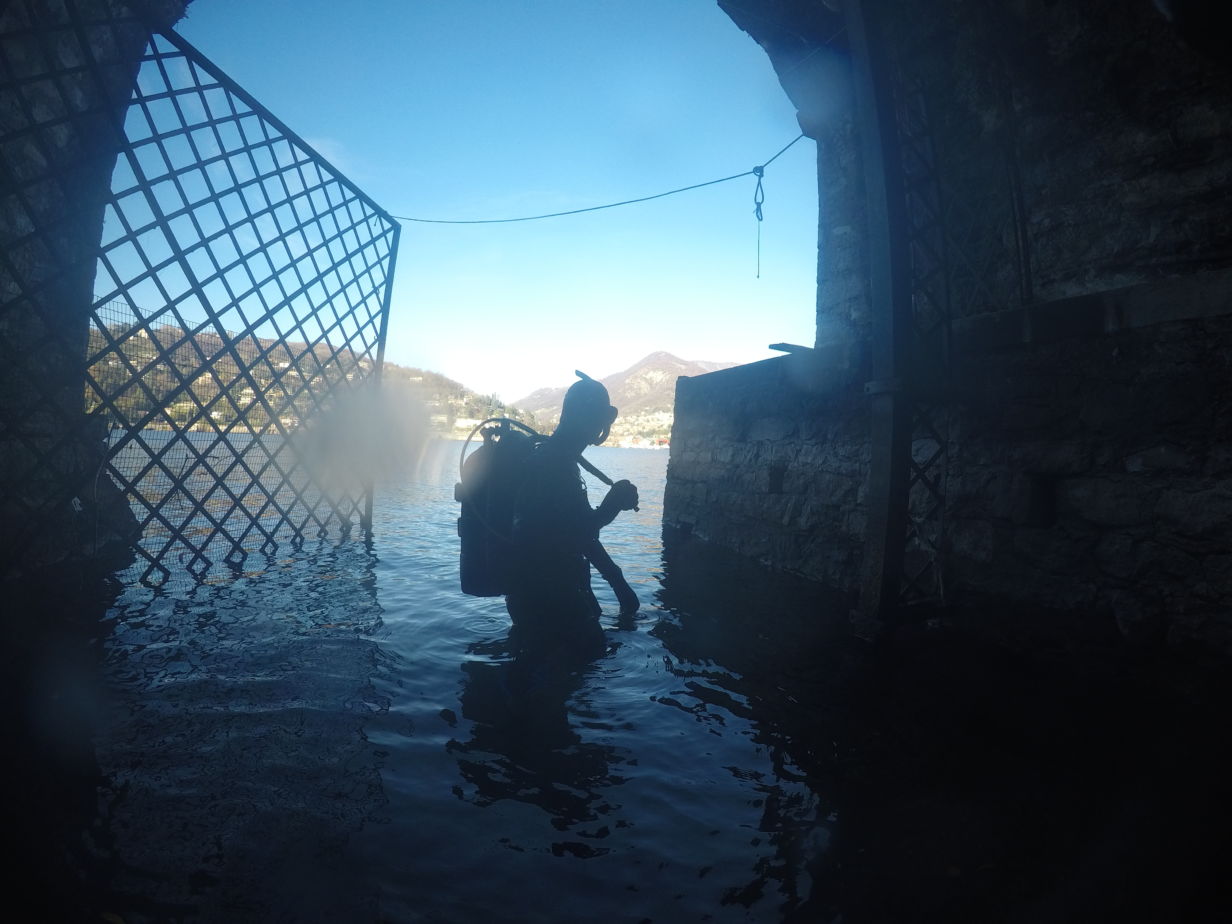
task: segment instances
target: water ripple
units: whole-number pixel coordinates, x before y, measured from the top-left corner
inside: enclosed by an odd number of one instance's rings
[[[459,593],[452,456],[457,445],[446,443],[427,459],[419,482],[382,488],[371,548],[359,543],[268,559],[248,575],[174,595],[128,587],[108,616],[107,659],[111,722],[97,744],[115,853],[130,871],[116,881],[117,906],[131,924],[150,906],[193,908],[202,920],[260,920],[273,909],[300,909],[286,920],[355,920],[354,907],[371,909],[370,921],[562,921],[584,916],[598,920],[776,921],[804,890],[801,861],[787,859],[816,825],[819,808],[801,777],[784,773],[761,732],[758,698],[739,674],[674,643],[687,635],[677,613],[656,603],[665,576],[658,531],[666,453],[630,450],[594,451],[596,465],[639,484],[643,509],[612,524],[604,539],[645,604],[636,619],[616,618],[616,599],[596,580],[609,652],[589,666],[571,668],[512,656],[503,601]],[[522,899],[531,879],[552,882],[552,902],[540,908]],[[348,913],[327,896],[348,891],[355,901]],[[273,847],[280,867],[253,857]],[[314,885],[289,900],[291,882]]]

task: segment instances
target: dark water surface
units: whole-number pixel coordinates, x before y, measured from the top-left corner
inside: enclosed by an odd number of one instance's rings
[[[604,616],[609,653],[578,672],[509,656],[503,600],[465,597],[458,591],[455,484],[460,443],[443,443],[431,451],[417,480],[379,493],[371,548],[355,542],[246,564],[249,572],[176,594],[129,586],[110,610],[104,650],[106,710],[94,745],[105,788],[99,837],[111,862],[106,888],[123,920],[450,921],[772,921],[809,896],[808,861],[826,850],[833,809],[806,780],[757,709],[770,690],[751,689],[740,673],[707,657],[697,629],[685,631],[680,614],[665,606],[660,521],[667,452],[592,448],[587,457],[611,474],[639,484],[642,505],[605,531],[605,543],[645,604],[633,621]],[[596,574],[596,589],[608,614],[618,607]],[[787,639],[761,636],[767,658]]]
[[[249,558],[242,570],[181,591],[119,586],[100,623],[88,606],[77,615],[77,634],[50,630],[73,606],[45,592],[15,632],[4,674],[14,825],[7,834],[26,854],[10,863],[32,899],[56,910],[34,919],[120,922],[736,922],[957,922],[1226,921],[1232,794],[1226,727],[1232,704],[1226,663],[1118,654],[1066,624],[1062,643],[995,644],[976,631],[904,625],[874,649],[846,637],[846,604],[689,543],[662,544],[660,523],[666,452],[596,448],[587,453],[601,469],[639,484],[642,506],[605,531],[607,545],[644,602],[635,620],[604,616],[608,653],[579,671],[509,654],[504,603],[459,593],[453,492],[460,443],[437,444],[416,477],[378,492],[374,538]],[[615,597],[595,579],[607,613],[616,613]]]

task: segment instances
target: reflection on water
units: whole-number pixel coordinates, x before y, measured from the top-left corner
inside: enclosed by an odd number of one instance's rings
[[[827,855],[838,818],[836,793],[815,772],[822,763],[814,752],[829,743],[820,733],[826,730],[815,702],[802,703],[797,694],[810,685],[827,653],[841,654],[848,600],[786,575],[769,575],[747,560],[682,539],[664,547],[664,578],[659,600],[669,615],[649,630],[674,658],[673,672],[683,686],[680,707],[699,713],[708,705],[716,716],[726,716],[758,744],[766,765],[737,771],[760,796],[761,814],[757,827],[774,851],[756,858],[747,882],[726,889],[723,900],[756,907],[776,901],[783,915],[800,908],[812,891],[813,867]]]
[[[665,452],[592,449],[598,467],[639,484],[642,510],[617,520],[604,540],[645,604],[635,619],[619,620],[615,597],[597,581],[608,651],[588,664],[560,664],[511,647],[503,601],[459,594],[454,495],[459,444],[443,444],[427,455],[418,476],[379,495],[374,542],[329,545],[246,563],[247,570],[179,594],[127,586],[108,610],[101,642],[103,703],[93,743],[99,777],[96,816],[81,835],[77,862],[97,910],[132,924],[168,921],[438,922],[1002,920],[1007,895],[1029,909],[1060,887],[1058,874],[1027,858],[1079,852],[1084,841],[1053,807],[1081,807],[1083,824],[1115,809],[1102,788],[1128,765],[1124,748],[1102,750],[1125,728],[1100,710],[1112,700],[1141,716],[1105,674],[1067,685],[1051,676],[1043,696],[1032,670],[1000,658],[914,644],[912,658],[874,657],[840,637],[847,602],[686,543],[662,547],[659,527]],[[1083,773],[1041,743],[1057,740],[1056,717],[1084,708],[1086,722],[1064,741],[1063,755],[1085,754]],[[1184,828],[1131,812],[1123,821],[1163,836]]]
[[[110,709],[94,744],[106,784],[100,789],[99,866],[110,910],[131,923],[183,914],[205,920],[319,920],[564,921],[587,915],[603,920],[775,920],[809,893],[807,859],[824,848],[831,807],[821,803],[777,732],[767,729],[759,712],[773,697],[749,659],[761,656],[742,644],[739,673],[725,665],[719,614],[692,607],[687,567],[678,580],[664,568],[659,525],[666,452],[592,449],[596,465],[639,484],[642,504],[605,533],[606,544],[645,603],[637,618],[618,620],[615,596],[596,579],[609,644],[605,655],[580,665],[512,648],[502,600],[463,597],[457,587],[456,505],[452,496],[459,444],[443,444],[427,456],[419,476],[378,496],[375,539],[245,562],[246,570],[179,594],[128,586],[108,613],[105,667]],[[726,604],[784,610],[794,603],[728,596]],[[551,883],[541,901],[527,895],[529,881]]]
[[[616,810],[603,791],[624,781],[616,769],[633,755],[621,755],[615,748],[583,739],[573,727],[570,716],[584,714],[584,675],[524,652],[506,661],[466,661],[462,666],[465,677],[460,698],[463,718],[470,723],[468,740],[450,740],[445,747],[455,755],[463,782],[452,790],[457,797],[482,808],[505,798],[522,802],[544,811],[558,832],[574,832],[575,840],[566,839],[550,844],[553,854],[593,857],[609,852],[602,844],[611,832],[609,816]]]
[[[628,477],[640,486],[641,511],[618,519],[604,534],[606,544],[645,604],[635,619],[619,619],[616,597],[596,576],[595,589],[605,609],[606,654],[583,666],[557,663],[540,651],[514,650],[502,601],[461,597],[457,590],[456,539],[427,541],[406,523],[378,532],[378,585],[391,647],[409,668],[388,715],[367,725],[366,736],[389,752],[383,771],[390,821],[367,827],[352,847],[374,867],[399,857],[398,872],[379,883],[381,913],[396,921],[431,913],[446,921],[689,920],[778,920],[808,887],[801,860],[822,842],[801,831],[811,827],[819,807],[801,777],[780,779],[738,682],[720,664],[665,647],[659,630],[679,623],[680,613],[658,603],[671,578],[664,571],[659,525],[666,454],[652,451],[592,449],[592,461],[614,477]],[[453,526],[456,449],[449,448],[422,482],[382,509],[415,508],[426,518],[420,527]],[[413,738],[385,725],[386,718],[414,727]],[[542,882],[540,897],[528,895],[528,882]]]
[[[347,915],[354,904],[344,896],[359,885],[355,871],[337,860],[348,841],[382,806],[379,755],[362,739],[363,720],[389,706],[374,689],[371,678],[392,668],[392,656],[379,647],[383,615],[375,595],[371,554],[360,544],[322,545],[308,556],[247,562],[254,570],[176,596],[134,585],[119,598],[108,617],[108,712],[94,743],[106,780],[99,793],[101,822],[96,848],[108,865],[110,898],[126,919],[164,920],[186,914],[210,920],[256,919],[276,908],[295,920],[313,920],[328,912]]]

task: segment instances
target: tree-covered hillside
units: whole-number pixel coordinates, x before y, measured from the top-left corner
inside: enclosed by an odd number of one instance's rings
[[[87,348],[86,412],[105,412],[121,427],[204,430],[294,431],[332,405],[340,387],[350,382],[358,386],[374,373],[375,357],[320,342],[313,346],[252,336],[225,338],[213,331],[187,331],[174,325],[113,324],[91,330]],[[486,417],[509,416],[535,427],[535,414],[507,406],[494,396],[478,394],[440,373],[384,362],[383,383],[394,389],[403,389],[422,406],[433,433],[455,436]]]
[[[535,414],[504,404],[494,395],[480,395],[457,382],[439,373],[412,367],[406,367],[385,361],[383,368],[383,379],[387,384],[405,386],[425,406],[433,432],[446,435],[467,431],[479,421],[491,417],[509,417],[536,427]]]

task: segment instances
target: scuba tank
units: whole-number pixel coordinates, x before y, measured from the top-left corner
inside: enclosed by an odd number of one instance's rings
[[[476,426],[464,444],[459,464],[459,480],[455,486],[455,499],[462,505],[457,525],[460,541],[460,582],[463,593],[480,597],[500,596],[507,592],[507,574],[511,553],[514,507],[525,464],[534,448],[544,438],[530,427],[508,418],[489,418]],[[467,450],[476,434],[482,435],[482,444],[467,456]]]

